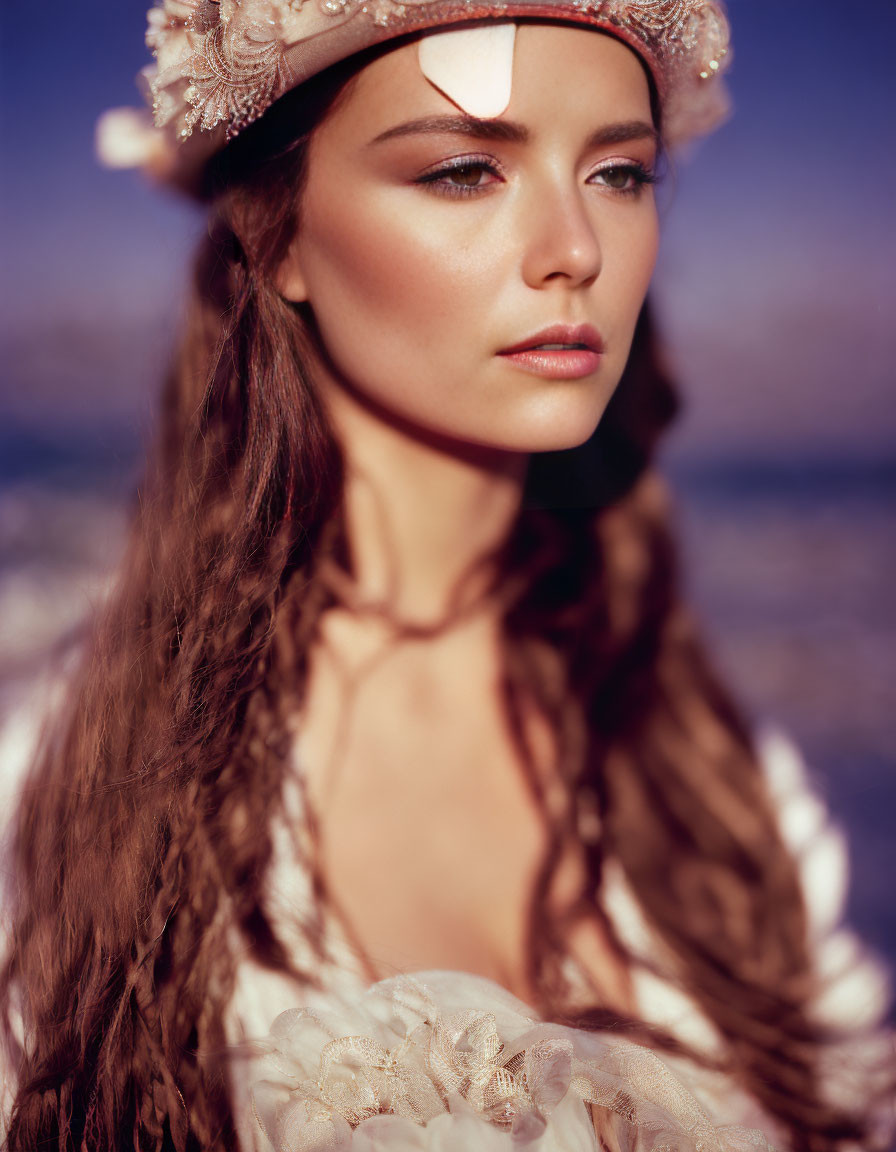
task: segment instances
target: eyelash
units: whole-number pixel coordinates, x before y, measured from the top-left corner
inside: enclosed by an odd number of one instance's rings
[[[491,184],[469,185],[451,184],[448,178],[455,174],[481,169],[495,176],[501,177],[501,170],[492,158],[472,156],[459,158],[419,177],[417,183],[431,188],[441,195],[460,198],[482,194]],[[592,177],[614,172],[624,172],[633,183],[629,187],[617,189],[602,185],[615,195],[629,197],[638,196],[644,187],[657,184],[656,172],[637,161],[610,162],[592,172]]]
[[[612,162],[596,170],[592,175],[605,175],[610,172],[621,172],[626,174],[632,182],[631,186],[623,189],[614,189],[604,185],[609,190],[623,196],[637,196],[645,186],[657,185],[658,179],[655,169],[635,161],[624,161],[622,162]]]

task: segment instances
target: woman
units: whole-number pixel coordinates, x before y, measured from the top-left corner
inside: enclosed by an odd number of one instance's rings
[[[812,1009],[818,985],[796,865],[783,841],[748,731],[707,662],[678,592],[664,497],[648,460],[673,407],[643,317],[627,379],[617,394],[657,251],[654,184],[660,139],[678,140],[709,123],[727,38],[721,11],[705,0],[579,5],[233,4],[170,0],[149,17],[159,70],[150,78],[157,116],[182,143],[146,150],[153,171],[212,200],[212,221],[118,591],[102,615],[66,712],[46,740],[18,817],[7,1000],[17,1090],[7,1135],[9,1149],[319,1147],[353,1136],[359,1147],[438,1146],[540,1141],[542,1147],[733,1146],[760,1139],[716,1127],[737,1121],[763,1128],[794,1149],[838,1149],[866,1138],[864,1107],[832,1101],[820,1071],[828,1040]],[[651,980],[679,999],[662,1020],[645,1008]],[[656,1063],[650,1048],[674,1062],[707,1112]],[[577,463],[595,484],[583,494],[567,451],[588,442]],[[279,1018],[279,1012],[314,1003],[318,1015]]]

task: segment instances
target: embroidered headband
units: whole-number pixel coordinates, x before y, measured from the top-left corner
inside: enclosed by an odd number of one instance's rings
[[[721,0],[167,0],[148,12],[147,42],[156,60],[141,73],[152,107],[154,127],[134,110],[111,110],[98,124],[98,151],[103,162],[116,167],[143,166],[179,183],[186,169],[197,170],[206,159],[265,112],[275,100],[326,68],[369,47],[410,33],[433,32],[420,40],[419,59],[424,76],[464,110],[476,116],[498,116],[509,102],[515,18],[554,19],[594,28],[618,37],[639,55],[652,75],[662,110],[664,137],[672,147],[709,130],[721,119],[727,104],[720,77],[727,63],[729,31]]]

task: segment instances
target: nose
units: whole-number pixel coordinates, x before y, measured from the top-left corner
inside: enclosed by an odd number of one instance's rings
[[[586,286],[595,280],[601,271],[602,257],[594,214],[590,212],[584,193],[574,186],[548,188],[543,185],[533,191],[526,209],[526,217],[521,223],[526,241],[523,257],[522,273],[525,283],[531,288],[544,288],[553,283],[564,283],[570,286]]]

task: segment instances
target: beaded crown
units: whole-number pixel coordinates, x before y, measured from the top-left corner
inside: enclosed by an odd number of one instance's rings
[[[172,143],[182,155],[176,166],[195,166],[261,116],[274,101],[323,69],[366,48],[403,35],[470,22],[524,18],[561,20],[601,29],[624,41],[644,60],[654,80],[662,109],[664,138],[673,146],[711,129],[723,114],[727,102],[721,80],[728,58],[729,28],[721,0],[165,0],[148,12],[147,42],[156,60],[142,74],[152,108],[157,144],[164,135],[170,161]],[[106,160],[114,164],[139,162],[144,145],[135,144],[135,160],[122,159],[117,143]],[[135,121],[124,129],[135,137]],[[121,125],[113,128],[121,139]]]

